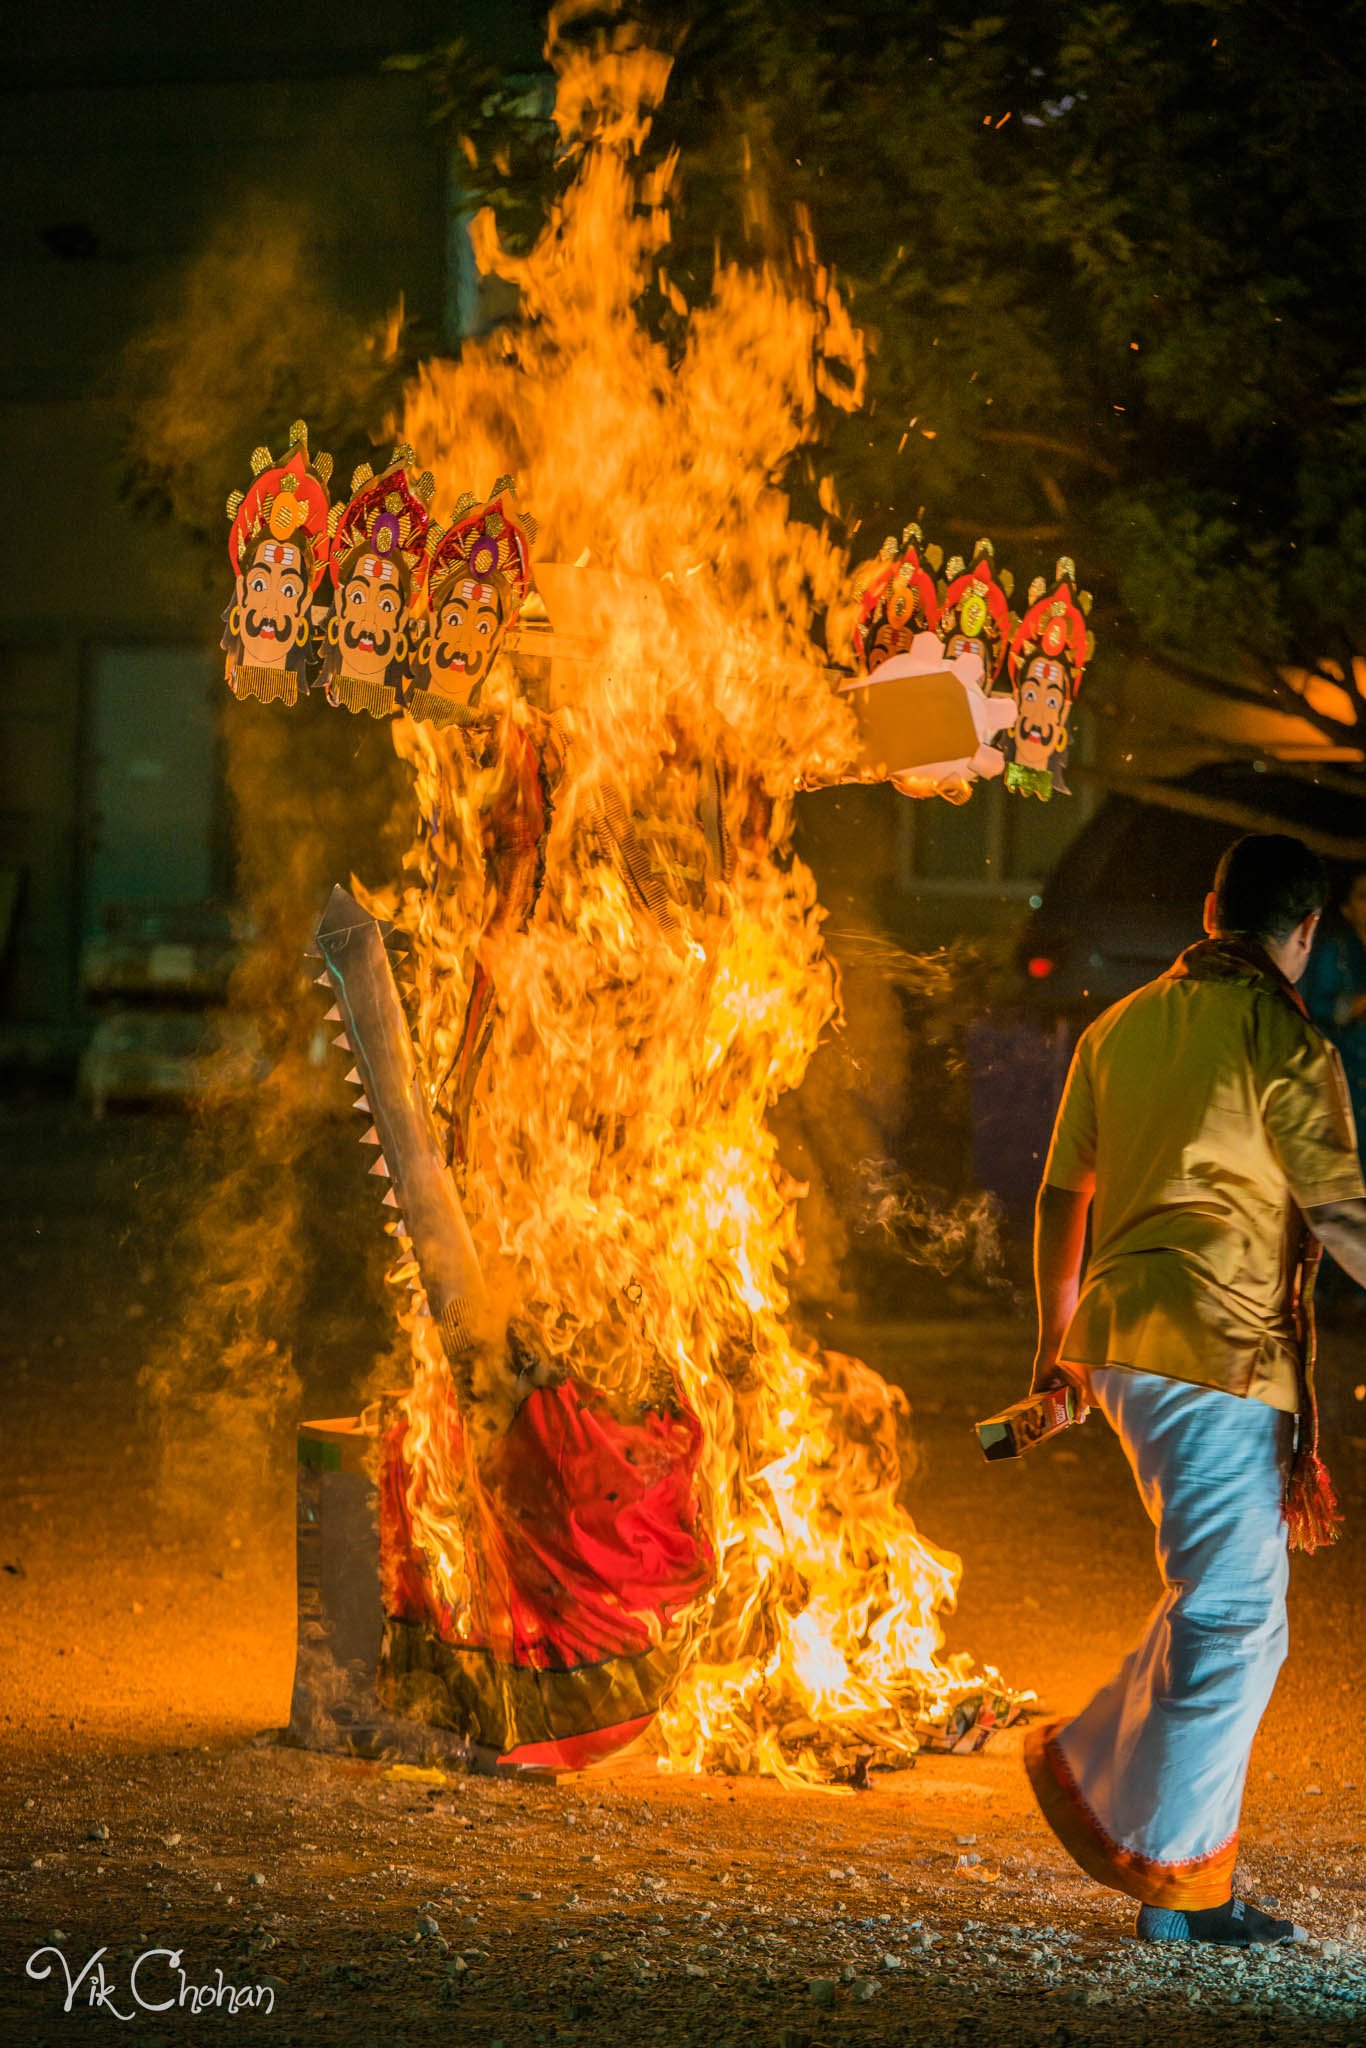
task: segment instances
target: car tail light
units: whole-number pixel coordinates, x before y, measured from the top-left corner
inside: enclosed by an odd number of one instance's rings
[[[1036,981],[1048,978],[1054,973],[1057,963],[1051,956],[1040,954],[1029,956],[1026,965],[1026,971],[1029,978]]]

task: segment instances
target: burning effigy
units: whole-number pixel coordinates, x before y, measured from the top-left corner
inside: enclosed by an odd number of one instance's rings
[[[918,1531],[900,1496],[903,1396],[859,1360],[804,1346],[787,1320],[801,1189],[784,1171],[766,1113],[801,1077],[840,1005],[814,880],[790,844],[800,792],[840,781],[890,781],[908,795],[965,799],[982,776],[1045,799],[1063,788],[1071,709],[1091,645],[1070,561],[1014,616],[989,543],[947,564],[914,527],[853,579],[839,541],[795,516],[781,478],[817,437],[819,407],[860,404],[863,342],[806,236],[785,268],[720,266],[707,302],[689,309],[668,273],[671,164],[647,171],[642,150],[670,65],[623,34],[594,56],[557,40],[557,125],[571,176],[530,253],[508,254],[486,214],[473,227],[479,265],[518,287],[517,318],[420,372],[389,459],[328,505],[330,466],[296,425],[283,463],[258,449],[252,488],[230,502],[234,595],[224,622],[229,686],[285,716],[305,679],[341,711],[385,719],[412,776],[416,825],[402,881],[333,891],[315,945],[389,1208],[394,1293],[413,1368],[379,1429],[383,1638],[377,1684],[388,1709],[519,1763],[579,1766],[649,1730],[669,1767],[767,1770],[791,1782],[829,1782],[863,1758],[898,1761],[996,1679],[943,1650],[960,1565]],[[652,292],[686,316],[667,344],[646,317]]]

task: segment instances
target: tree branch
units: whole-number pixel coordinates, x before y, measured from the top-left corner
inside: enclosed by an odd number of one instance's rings
[[[1004,542],[1025,541],[1055,541],[1063,538],[1068,530],[1061,525],[1041,525],[1007,526],[992,524],[991,536]],[[983,531],[982,521],[971,522],[951,518],[936,523],[940,530],[956,535],[978,537]]]
[[[1266,757],[1275,760],[1276,774],[1359,798],[1366,794],[1366,779],[1346,764],[1333,765],[1311,759],[1303,760],[1231,740],[1200,728],[1157,720],[1137,711],[1105,701],[1090,702],[1087,717],[1100,717],[1119,727],[1133,728],[1140,736],[1140,744],[1165,744],[1196,748],[1221,760],[1244,765]]]
[[[1342,685],[1356,705],[1359,719],[1366,723],[1366,694],[1363,690],[1358,674],[1358,664],[1361,658],[1360,653],[1350,633],[1340,625],[1333,628],[1333,636],[1338,645],[1338,657],[1342,670]]]
[[[1159,668],[1194,687],[1227,700],[1270,711],[1279,710],[1309,723],[1334,745],[1361,752],[1366,734],[1360,726],[1337,719],[1313,705],[1289,683],[1276,665],[1249,649],[1264,680],[1260,688],[1205,668],[1166,650],[1145,649],[1145,654]]]
[[[1028,430],[986,428],[981,430],[980,439],[991,443],[1026,447],[1072,460],[1097,471],[1112,481],[1119,480],[1120,470],[1117,466],[1088,448]]]
[[[1270,703],[1268,689],[1234,679],[1190,661],[1168,650],[1144,647],[1143,653],[1156,667],[1198,689],[1234,701],[1262,708],[1274,708]]]
[[[1229,825],[1237,831],[1260,833],[1267,831],[1267,814],[1252,807],[1146,778],[1117,775],[1069,764],[1068,775],[1080,781],[1089,781],[1140,802]],[[1366,839],[1343,839],[1297,823],[1294,834],[1324,859],[1366,865]]]
[[[1366,738],[1366,722],[1357,717],[1344,721],[1311,704],[1307,687],[1300,688],[1289,679],[1282,664],[1275,662],[1248,643],[1242,643],[1243,652],[1260,669],[1273,696],[1293,715],[1303,718],[1335,743],[1360,751]],[[1292,652],[1295,669],[1306,677],[1314,677],[1337,687],[1337,679],[1326,674],[1319,659],[1295,647]],[[1356,693],[1349,689],[1349,698]]]

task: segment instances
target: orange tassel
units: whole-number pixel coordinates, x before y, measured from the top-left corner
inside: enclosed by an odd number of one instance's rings
[[[1343,1521],[1343,1516],[1330,1473],[1315,1449],[1306,1446],[1306,1454],[1295,1459],[1286,1489],[1284,1509],[1290,1549],[1311,1553],[1336,1541]]]

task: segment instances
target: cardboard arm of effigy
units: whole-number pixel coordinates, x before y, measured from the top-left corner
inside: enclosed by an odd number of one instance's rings
[[[339,885],[334,886],[316,931],[313,952],[322,959],[342,1029],[337,1042],[347,1045],[356,1061],[349,1077],[375,1121],[366,1137],[380,1148],[374,1171],[393,1183],[385,1201],[399,1211],[446,1356],[451,1363],[501,1339],[500,1319],[481,1274],[475,1247],[424,1095],[410,1034],[393,974],[389,946],[394,934]]]

